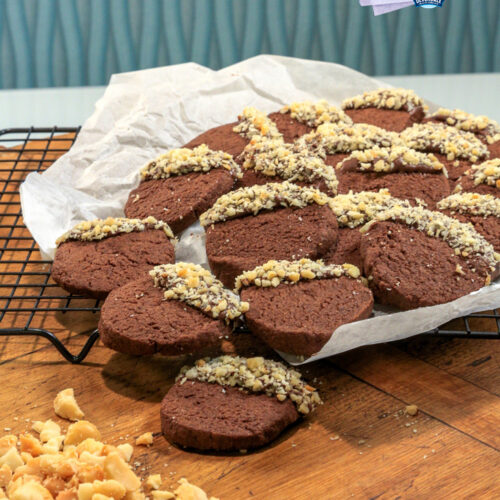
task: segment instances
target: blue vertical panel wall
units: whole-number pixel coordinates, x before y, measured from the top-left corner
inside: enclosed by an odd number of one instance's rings
[[[66,85],[90,85],[105,84],[112,73],[191,61],[217,69],[261,53],[268,53],[338,62],[370,74],[396,74],[500,71],[500,2],[496,0],[448,0],[442,9],[426,10],[413,7],[375,18],[369,8],[360,8],[358,0],[0,0],[0,88]]]

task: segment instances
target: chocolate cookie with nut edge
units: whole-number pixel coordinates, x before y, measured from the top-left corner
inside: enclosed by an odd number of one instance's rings
[[[301,186],[308,186],[316,188],[330,196],[336,196],[338,183],[334,168],[330,165],[326,165],[323,159],[325,155],[321,155],[297,143],[286,143],[280,140],[274,140],[254,137],[246,147],[240,157],[243,159],[242,166],[243,175],[238,182],[238,187],[247,187],[255,185],[261,185],[271,182],[281,182],[286,180]]]
[[[407,147],[419,151],[427,153],[433,153],[439,161],[445,166],[450,180],[455,181],[467,170],[474,164],[479,163],[487,159],[489,153],[487,147],[472,133],[461,131],[456,128],[439,123],[428,122],[423,124],[416,124],[400,133],[400,138]]]
[[[489,160],[477,165],[474,165],[461,176],[457,181],[454,191],[455,193],[466,192],[470,192],[500,197],[500,158]]]
[[[470,222],[474,227],[488,242],[492,244],[496,252],[500,254],[500,198],[488,194],[468,193],[466,192],[454,194],[442,200],[438,204],[438,209],[444,213],[463,222]]]
[[[155,264],[175,262],[174,235],[166,223],[158,221],[153,216],[143,219],[111,218],[103,220],[98,219],[80,223],[63,235],[57,241],[57,248],[50,275],[58,285],[71,293],[99,298],[103,298],[114,289],[146,274]]]
[[[363,270],[363,261],[360,253],[361,237],[360,228],[366,223],[371,220],[379,213],[395,206],[411,207],[409,201],[392,197],[387,189],[382,189],[376,193],[367,191],[338,195],[328,203],[336,216],[339,227],[337,245],[331,248],[321,259],[327,264],[340,264],[349,263]]]
[[[373,309],[373,295],[363,279],[358,268],[350,264],[336,265],[326,265],[321,261],[312,261],[308,259],[302,259],[298,261],[270,261],[237,277],[235,289],[240,290],[241,298],[250,305],[245,315],[246,323],[251,332],[274,349],[300,356],[309,357],[321,350],[337,328],[344,324],[368,318]]]
[[[149,355],[157,353],[165,355],[177,355],[218,350],[225,338],[230,336],[233,328],[245,310],[245,305],[219,282],[210,272],[195,264],[179,262],[157,266],[150,271],[149,276],[134,281],[113,291],[107,298],[103,305],[98,327],[101,338],[105,346],[120,352],[133,355]]]
[[[270,139],[278,139],[283,137],[278,130],[275,123],[266,116],[266,114],[252,107],[246,107],[238,117],[238,121],[213,128],[201,134],[186,144],[184,148],[194,148],[202,144],[206,144],[210,149],[224,151],[232,155],[236,160],[250,140],[256,136],[266,137]]]
[[[496,276],[497,260],[493,247],[470,224],[466,224],[438,212],[429,211],[419,207],[410,208],[393,208],[380,214],[362,228],[361,254],[364,262],[364,271],[376,299],[380,303],[394,306],[405,310],[449,302],[477,290],[486,285]]]
[[[318,190],[307,187],[301,187],[286,181],[282,183],[273,183],[245,188],[241,188],[219,198],[212,208],[200,216],[200,221],[206,232],[206,248],[209,265],[216,276],[228,287],[233,288],[235,277],[244,272],[272,259],[283,259],[296,260],[304,257],[318,259],[337,243],[337,220],[328,205],[329,198]]]
[[[400,132],[414,123],[421,122],[425,115],[426,106],[424,106],[423,100],[414,93],[414,91],[405,89],[380,89],[371,91],[346,99],[342,103],[342,108],[354,123],[364,123],[371,124],[389,131]]]
[[[141,182],[138,187],[131,192],[125,206],[124,210],[127,217],[143,217],[147,214],[167,222],[176,235],[198,220],[199,215],[209,208],[219,196],[233,189],[236,179],[241,176],[240,168],[234,161],[232,156],[222,151],[215,151],[210,149],[205,145],[201,145],[193,149],[184,148],[171,150],[148,163],[141,171]]]
[[[450,194],[451,190],[446,170],[433,154],[421,153],[403,146],[397,146],[390,148],[381,148],[377,147],[369,150],[354,152],[337,166],[337,174],[339,181],[339,192],[343,194],[360,191],[378,191],[382,189],[388,189],[393,196],[402,199],[407,199],[413,204],[423,201],[429,209],[434,209],[438,201]]]
[[[346,125],[340,124],[324,123],[312,132],[299,138],[295,143],[298,148],[306,148],[323,158],[326,164],[336,168],[338,164],[350,155],[353,151],[361,151],[378,147],[389,147],[400,145],[401,141],[398,134],[380,128],[372,125],[362,124]]]
[[[162,401],[160,413],[162,433],[171,442],[183,447],[201,450],[228,451],[246,450],[261,447],[269,443],[303,415],[308,415],[321,401],[318,393],[301,379],[301,374],[279,362],[258,357],[248,358],[233,356],[223,356],[213,359],[200,359],[191,367],[185,366]]]
[[[500,158],[500,125],[495,121],[483,115],[474,115],[461,110],[456,109],[452,110],[444,108],[440,108],[430,116],[424,120],[427,121],[440,122],[466,132],[472,133],[485,144],[489,151],[489,159]]]
[[[276,125],[279,131],[283,136],[284,141],[291,143],[301,136],[310,132],[323,123],[334,123],[351,125],[352,121],[342,110],[330,105],[325,99],[317,102],[304,101],[300,102],[294,102],[283,107],[280,111],[271,113],[268,116]]]

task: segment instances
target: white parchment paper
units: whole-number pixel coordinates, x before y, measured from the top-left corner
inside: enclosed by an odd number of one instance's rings
[[[369,90],[388,85],[346,67],[337,64],[274,56],[258,56],[229,67],[216,71],[191,63],[114,75],[102,98],[97,103],[93,115],[87,120],[71,150],[42,174],[32,173],[27,177],[20,190],[24,221],[46,257],[53,258],[56,238],[82,220],[112,216],[123,216],[123,207],[130,191],[139,184],[139,169],[150,159],[170,148],[179,147],[209,128],[236,120],[238,113],[246,106],[254,106],[266,112],[274,111],[290,101],[325,99],[338,106],[344,98]],[[375,317],[340,327],[319,353],[308,361],[321,358],[363,345],[399,339],[427,331],[449,320],[472,312],[500,307],[500,282],[448,304],[389,314],[377,309]],[[202,227],[196,224],[184,231],[176,251],[176,258],[207,265]],[[297,359],[283,355],[289,361],[298,363]]]

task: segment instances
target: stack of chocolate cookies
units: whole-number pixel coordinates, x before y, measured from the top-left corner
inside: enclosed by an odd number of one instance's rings
[[[274,350],[307,358],[321,350],[339,326],[371,317],[374,302],[405,310],[449,302],[484,287],[498,276],[500,244],[500,127],[495,121],[460,111],[440,109],[432,115],[415,92],[403,89],[380,89],[344,100],[340,109],[324,101],[292,103],[268,115],[252,107],[244,108],[237,121],[208,130],[179,149],[168,151],[141,168],[139,186],[131,192],[124,209],[126,218],[84,221],[60,238],[52,270],[54,281],[71,292],[104,299],[98,328],[105,346],[129,355],[195,356],[199,360],[184,368],[162,402],[161,419],[164,436],[178,445],[206,450],[233,450],[254,448],[267,443],[322,402],[315,389],[302,380],[298,372],[274,360]],[[198,221],[204,229],[209,270],[188,262],[175,262],[175,237]],[[259,346],[266,356],[224,350],[228,342],[234,346],[243,326],[252,346]]]

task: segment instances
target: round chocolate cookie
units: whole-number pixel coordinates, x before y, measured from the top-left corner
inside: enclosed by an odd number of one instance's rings
[[[364,263],[364,271],[374,294],[378,302],[404,309],[411,309],[449,302],[477,290],[490,283],[496,264],[493,247],[470,226],[437,212],[433,212],[419,208],[405,208],[398,210],[393,209],[383,213],[362,229],[364,233],[361,244],[361,253]]]
[[[214,206],[199,219],[206,231],[206,248],[209,265],[216,276],[228,287],[233,287],[236,276],[271,259],[286,259],[295,260],[305,257],[313,259],[321,258],[337,241],[337,219],[327,204],[328,198],[320,192],[311,188],[303,188],[287,182],[238,189],[220,198]]]
[[[167,225],[151,217],[143,220],[119,218],[111,218],[80,223],[60,238],[51,270],[52,277],[57,284],[69,292],[99,298],[105,298],[112,290],[144,275],[156,264],[175,262],[174,240],[173,235]]]
[[[278,112],[271,113],[267,116],[275,123],[285,142],[290,143],[303,135],[308,133],[323,123],[333,123],[351,125],[352,121],[343,111],[331,105],[326,101],[322,100],[315,103],[309,101],[297,102],[292,103],[284,107]]]
[[[185,367],[163,400],[160,411],[162,432],[168,440],[181,446],[203,450],[231,451],[252,449],[266,445],[273,440],[285,429],[299,419],[301,413],[308,413],[320,400],[314,389],[304,384],[300,379],[300,373],[287,369],[283,364],[261,358],[245,358],[229,356],[223,356],[209,361],[199,360],[193,368]],[[288,395],[294,390],[294,402]],[[266,368],[266,376],[259,367]],[[278,374],[282,380],[275,379]]]
[[[474,227],[488,242],[492,244],[496,252],[500,254],[500,198],[488,194],[466,193],[456,193],[442,200],[437,204],[440,211],[463,222],[470,222]]]
[[[245,315],[246,323],[251,332],[274,349],[301,356],[310,357],[321,349],[339,326],[370,317],[373,306],[373,296],[368,287],[359,279],[360,273],[358,268],[349,264],[339,265],[324,265],[321,261],[316,262],[306,259],[294,262],[282,261],[271,261],[253,270],[244,273],[236,279],[237,287],[242,287],[241,298],[250,305]]]
[[[473,164],[478,163],[486,159],[489,153],[486,147],[475,135],[441,123],[428,122],[421,124],[416,124],[400,133],[400,138],[407,147],[423,152],[429,153],[433,153],[439,162],[443,164],[447,171],[449,179],[454,180],[458,179]]]
[[[392,148],[375,148],[363,151],[356,151],[338,165],[337,174],[339,181],[339,193],[345,194],[350,192],[369,191],[378,191],[382,189],[388,189],[393,196],[402,199],[406,199],[414,203],[424,201],[429,209],[434,209],[437,202],[451,193],[450,185],[446,175],[446,171],[433,154],[421,153],[402,146],[396,146]]]
[[[198,219],[199,215],[209,208],[218,197],[232,189],[237,177],[241,176],[240,168],[226,152],[211,150],[204,144],[193,149],[174,149],[161,156],[144,167],[141,172],[142,182],[130,194],[125,206],[124,210],[127,217],[143,217],[147,215],[152,215],[158,219],[167,222],[176,234],[187,228]]]
[[[425,114],[423,101],[412,90],[398,89],[382,89],[368,92],[343,101],[342,106],[347,115],[351,118],[354,123],[364,123],[374,125],[389,131],[400,132],[414,123],[421,122]]]
[[[333,167],[325,164],[322,154],[312,151],[300,143],[285,143],[281,139],[273,140],[258,138],[254,138],[240,156],[243,160],[242,167],[243,174],[237,185],[247,187],[255,185],[261,185],[271,182],[281,182],[286,180],[301,186],[311,186],[330,196],[335,196],[337,192],[338,181]]]
[[[225,387],[207,382],[189,381],[181,385],[177,382],[169,391],[161,403],[161,424],[162,432],[169,441],[187,447],[202,450],[212,450],[225,451],[257,448],[265,445],[273,440],[300,417],[291,400],[280,401],[263,394],[252,394],[244,392],[235,387]]]
[[[474,165],[461,176],[457,181],[454,192],[472,192],[487,195],[491,195],[495,197],[500,197],[500,158],[489,160],[478,165]]]
[[[149,276],[131,282],[113,291],[104,302],[98,326],[101,339],[106,346],[120,352],[133,355],[148,355],[158,353],[165,355],[177,355],[191,353],[198,353],[206,349],[217,349],[221,344],[223,339],[231,335],[232,329],[230,322],[241,315],[242,309],[239,300],[224,290],[219,282],[207,271],[193,264],[179,263],[154,267]],[[226,307],[221,307],[222,300],[226,302]],[[212,290],[207,289],[208,282]]]

